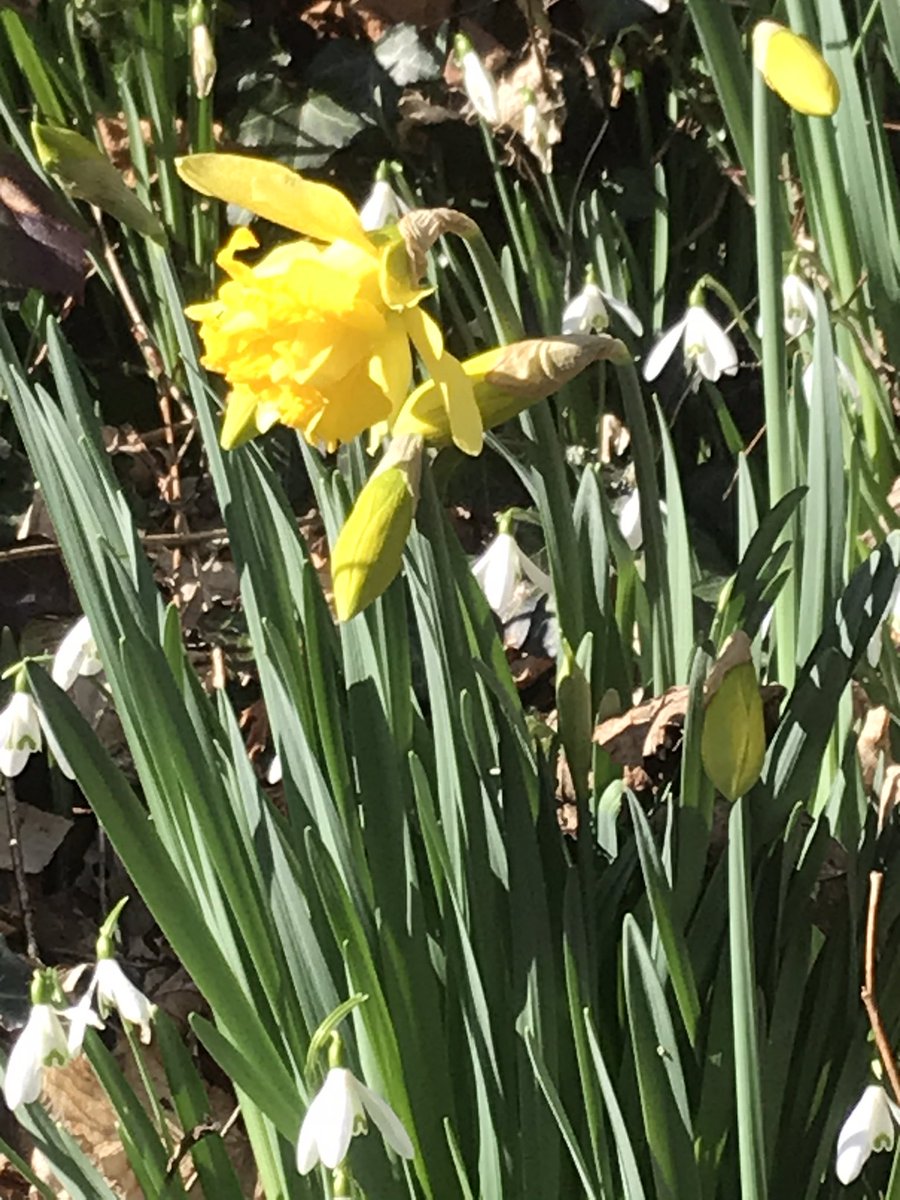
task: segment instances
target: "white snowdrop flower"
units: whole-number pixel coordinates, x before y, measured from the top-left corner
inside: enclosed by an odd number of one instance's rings
[[[805,331],[816,316],[816,301],[815,294],[806,282],[795,273],[791,272],[784,278],[782,286],[783,296],[783,316],[784,328],[789,337],[797,337]]]
[[[149,1000],[128,978],[114,957],[100,957],[97,962],[91,986],[96,988],[97,1006],[102,1018],[114,1009],[123,1020],[140,1027],[140,1038],[143,1043],[149,1043],[151,1036],[150,1025],[157,1009]]]
[[[55,654],[51,671],[51,677],[62,690],[68,690],[79,676],[92,676],[103,670],[87,617],[83,615],[68,632],[62,640]]]
[[[643,333],[642,323],[629,305],[600,289],[598,285],[589,279],[581,290],[566,306],[562,316],[561,331],[564,335],[579,333],[602,332],[609,324],[608,308],[612,309],[638,337]]]
[[[7,1063],[3,1087],[5,1102],[10,1109],[16,1109],[19,1105],[33,1103],[40,1095],[44,1066],[62,1065],[68,1060],[67,1039],[57,1011],[49,1003],[34,1003],[25,1026],[12,1047]]]
[[[836,1162],[836,1174],[841,1184],[848,1185],[857,1179],[865,1163],[873,1152],[893,1149],[895,1137],[895,1124],[900,1116],[896,1106],[891,1103],[883,1087],[874,1084],[867,1086],[857,1104],[846,1119],[838,1135]]]
[[[663,334],[651,351],[644,364],[643,375],[648,382],[656,379],[672,355],[679,342],[683,342],[683,351],[686,365],[695,367],[701,376],[713,382],[717,381],[722,374],[734,375],[738,368],[738,359],[735,347],[729,336],[702,304],[692,303],[683,318]]]
[[[270,785],[274,785],[282,781],[283,775],[283,769],[280,755],[276,753],[269,765],[266,777],[267,781]]]
[[[493,78],[480,59],[468,38],[463,34],[458,34],[455,43],[456,54],[462,73],[463,87],[469,100],[479,117],[492,125],[498,124],[500,118],[497,88]]]
[[[378,178],[374,183],[368,197],[359,211],[361,224],[366,231],[374,231],[395,223],[407,208],[386,179]]]
[[[857,381],[847,365],[839,356],[834,355],[834,364],[839,388],[844,389],[854,402],[859,402],[861,395]],[[808,403],[811,403],[815,381],[813,361],[811,361],[803,371],[802,380],[803,390]]]
[[[403,1158],[413,1158],[414,1150],[411,1140],[399,1118],[387,1102],[363,1084],[345,1067],[332,1067],[327,1074],[324,1084],[311,1103],[300,1129],[297,1150],[297,1168],[302,1175],[308,1174],[320,1161],[327,1169],[335,1170],[346,1157],[352,1137],[367,1130],[367,1117],[371,1118],[381,1133],[387,1145]]]
[[[67,1045],[68,1052],[71,1057],[77,1056],[82,1050],[86,1030],[89,1026],[98,1029],[106,1028],[104,1023],[93,1008],[94,980],[79,1001],[74,1005],[66,1009],[63,1014],[69,1022]]]
[[[5,708],[0,713],[0,773],[9,778],[18,776],[24,768],[31,754],[40,750],[42,742],[40,717],[37,706],[30,692],[16,690]]]
[[[668,12],[670,7],[670,0],[642,0],[643,3],[659,14],[664,14]]]
[[[504,624],[514,616],[518,606],[519,586],[525,579],[542,593],[549,594],[552,588],[551,580],[532,560],[522,553],[512,535],[502,530],[492,541],[472,566],[472,571],[491,608]]]

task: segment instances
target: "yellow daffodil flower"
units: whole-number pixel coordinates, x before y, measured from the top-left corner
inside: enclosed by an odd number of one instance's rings
[[[840,90],[836,77],[818,49],[805,38],[775,21],[766,19],[756,23],[752,36],[754,65],[762,74],[766,84],[792,108],[802,114],[816,116],[832,116],[840,103]]]
[[[188,316],[200,323],[204,365],[225,377],[230,387],[220,441],[229,449],[279,422],[298,429],[308,441],[333,447],[376,425],[390,426],[407,397],[412,377],[411,342],[442,396],[453,441],[469,455],[481,452],[483,432],[469,377],[445,347],[439,326],[419,305],[431,290],[417,286],[401,231],[394,228],[368,234],[351,202],[335,187],[305,179],[284,165],[254,158],[219,153],[187,156],[176,163],[181,178],[201,193],[235,204],[304,236],[275,248],[250,265],[237,256],[259,244],[248,228],[236,228],[216,260],[228,277],[213,300],[187,308]]]

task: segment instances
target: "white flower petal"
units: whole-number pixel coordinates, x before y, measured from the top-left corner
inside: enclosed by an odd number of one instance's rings
[[[816,315],[816,301],[814,293],[807,283],[794,273],[790,273],[784,278],[782,286],[783,296],[784,328],[789,337],[796,337],[804,332]]]
[[[608,293],[603,293],[604,299],[609,306],[632,331],[639,337],[643,335],[643,325],[637,315],[629,305]]]
[[[519,575],[519,549],[510,533],[499,533],[473,565],[472,570],[492,610],[500,616],[502,620],[508,619],[502,614],[507,613],[514,601],[515,590]]]
[[[412,1142],[405,1128],[396,1113],[384,1099],[358,1081],[354,1081],[364,1108],[380,1131],[386,1143],[399,1155],[404,1158],[413,1158],[415,1153]]]
[[[88,676],[98,673],[102,668],[87,616],[82,616],[64,637],[55,654],[50,675],[61,689],[68,690],[78,676]]]
[[[276,753],[269,765],[266,777],[267,781],[270,785],[274,785],[282,781],[283,775],[283,769],[280,755]]]
[[[105,1025],[93,1007],[93,998],[96,987],[96,970],[88,988],[83,997],[73,1006],[65,1010],[63,1014],[69,1021],[69,1031],[67,1041],[67,1050],[71,1057],[77,1056],[82,1050],[86,1030],[89,1026],[98,1029],[104,1029]]]
[[[140,1027],[142,1041],[147,1042],[150,1038],[150,1024],[156,1008],[148,999],[128,978],[115,958],[103,958],[98,961],[95,972],[98,1006],[102,1015],[111,1009],[115,1009],[123,1020]]]
[[[463,86],[472,105],[480,117],[491,125],[499,123],[499,106],[496,86],[493,79],[474,50],[469,50],[462,57],[461,64],[463,79]]]
[[[66,1037],[57,1014],[51,1006],[46,1004],[36,1004],[32,1008],[27,1022],[12,1048],[7,1063],[4,1081],[4,1098],[9,1108],[14,1109],[20,1105],[34,1102],[40,1094],[43,1067],[52,1061],[66,1062],[67,1056]]]
[[[42,710],[38,710],[40,725],[47,744],[47,748],[53,756],[60,771],[70,780],[75,780],[75,774],[63,752],[55,735]]]
[[[670,359],[684,332],[687,321],[687,315],[662,335],[656,343],[645,360],[642,373],[645,380],[650,381],[656,379]]]
[[[836,1173],[841,1183],[846,1185],[855,1181],[873,1150],[892,1149],[894,1142],[894,1121],[886,1093],[880,1085],[868,1085],[859,1101],[845,1121],[838,1136],[836,1163]]]
[[[345,1068],[331,1068],[322,1087],[311,1106],[306,1118],[314,1120],[319,1158],[324,1166],[333,1170],[346,1158],[357,1120],[363,1113],[355,1090],[356,1082],[351,1072]]]
[[[686,360],[695,362],[702,376],[715,383],[722,374],[734,375],[738,368],[738,357],[733,343],[722,327],[702,305],[691,305],[687,312],[684,336],[685,356]]]
[[[609,325],[609,319],[603,294],[597,285],[589,282],[568,304],[562,315],[561,332],[566,335],[601,331]]]
[[[636,487],[625,500],[618,512],[618,521],[621,532],[631,550],[636,551],[641,546],[643,539],[639,492]]]
[[[0,773],[11,778],[17,776],[24,768],[31,753],[41,749],[41,728],[37,707],[30,693],[15,691],[0,715]]]
[[[396,222],[405,208],[388,181],[379,179],[375,181],[367,199],[359,211],[360,221],[366,231],[379,230],[388,225]]]

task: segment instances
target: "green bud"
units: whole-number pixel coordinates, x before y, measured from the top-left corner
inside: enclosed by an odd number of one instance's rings
[[[32,122],[32,136],[39,159],[48,172],[53,175],[70,195],[95,205],[129,227],[160,242],[165,241],[165,233],[159,220],[128,186],[119,172],[97,146],[75,131]]]
[[[361,490],[333,548],[331,564],[335,607],[339,621],[350,620],[384,592],[400,571],[404,546],[408,537],[417,504],[422,455],[422,439],[413,437],[394,438],[380,465]]]
[[[727,642],[711,672],[706,685],[707,696],[701,740],[701,755],[705,772],[716,788],[730,801],[734,801],[751,789],[760,776],[766,748],[763,708],[756,671],[750,656],[750,643],[746,634],[739,630]]]

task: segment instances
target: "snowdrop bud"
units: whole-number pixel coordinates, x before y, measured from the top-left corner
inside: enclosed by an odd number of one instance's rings
[[[621,532],[630,549],[634,551],[639,549],[643,541],[643,536],[639,493],[636,487],[630,493],[618,511],[618,521]]]
[[[363,228],[368,231],[378,230],[397,221],[407,207],[393,189],[387,176],[387,164],[382,164],[368,197],[360,210],[360,218]]]
[[[51,676],[56,684],[63,690],[68,690],[79,676],[92,676],[103,670],[87,616],[82,616],[72,627],[63,638],[55,654],[51,670]]]
[[[496,85],[490,73],[474,50],[471,42],[464,34],[458,33],[455,40],[455,50],[462,72],[464,89],[478,116],[493,126],[499,123],[499,105]]]
[[[348,1068],[332,1067],[328,1072],[324,1084],[311,1103],[300,1129],[297,1150],[297,1168],[302,1175],[308,1174],[319,1162],[332,1171],[344,1162],[353,1136],[367,1131],[367,1118],[371,1118],[381,1133],[387,1145],[403,1158],[412,1158],[415,1154],[413,1144],[401,1121],[387,1102],[360,1082]]]
[[[0,713],[0,773],[9,778],[17,777],[24,768],[31,754],[40,750],[42,742],[40,721],[38,709],[32,696],[25,688],[24,675],[20,674],[16,683],[16,688],[8,704]]]
[[[205,21],[202,20],[191,29],[191,46],[192,68],[196,97],[203,100],[211,94],[217,71],[217,63],[212,39],[209,28]]]
[[[874,1084],[867,1086],[860,1099],[845,1121],[838,1135],[836,1162],[836,1173],[839,1180],[845,1186],[856,1180],[873,1151],[892,1150],[895,1138],[895,1123],[898,1118],[898,1110],[890,1101],[883,1087]]]

